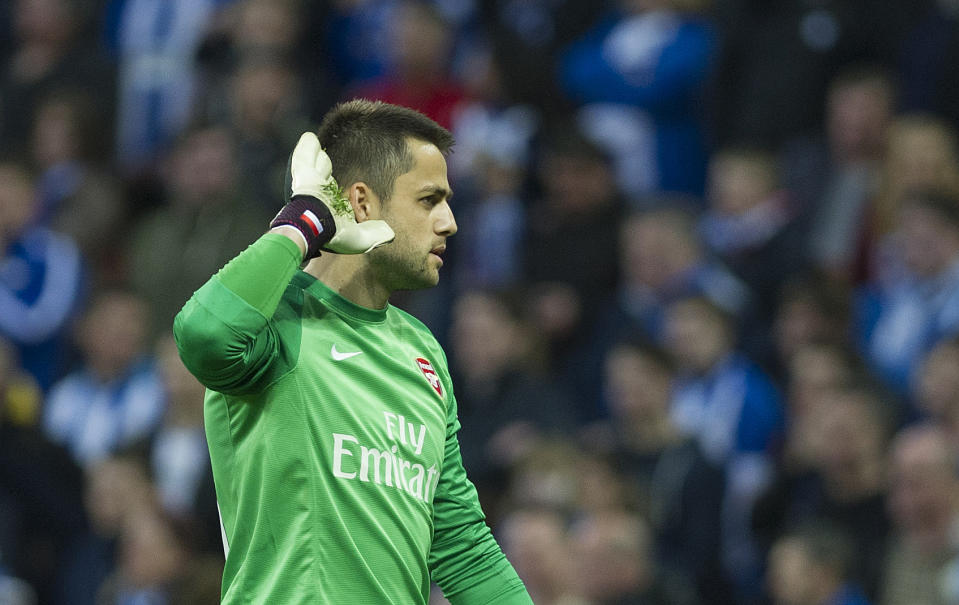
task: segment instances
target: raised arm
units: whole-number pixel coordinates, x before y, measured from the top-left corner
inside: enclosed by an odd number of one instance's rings
[[[280,355],[275,325],[270,321],[276,311],[284,291],[302,259],[301,245],[281,233],[273,232],[265,235],[231,261],[196,292],[177,315],[174,322],[174,334],[180,354],[187,368],[208,388],[231,394],[242,394],[257,390]]]
[[[270,224],[271,230],[230,262],[197,291],[174,319],[174,333],[180,354],[187,368],[208,388],[230,394],[240,395],[256,391],[293,361],[281,351],[277,332],[282,323],[273,320],[285,291],[299,264],[320,255],[321,249],[348,254],[364,253],[393,239],[393,232],[384,222],[372,220],[357,224],[350,204],[333,178],[330,160],[313,133],[304,133],[291,155],[288,176],[287,202]]]

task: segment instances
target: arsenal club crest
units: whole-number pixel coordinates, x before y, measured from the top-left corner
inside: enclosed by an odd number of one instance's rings
[[[431,363],[427,359],[420,357],[422,358],[416,358],[416,363],[426,379],[441,398],[443,395],[442,386],[439,378]]]

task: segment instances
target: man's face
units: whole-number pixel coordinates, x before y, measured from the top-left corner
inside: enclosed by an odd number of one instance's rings
[[[821,440],[818,448],[822,472],[828,480],[847,483],[861,476],[881,460],[884,448],[881,426],[870,408],[881,404],[864,394],[835,392],[826,394],[822,405],[817,407],[819,426],[818,432]]]
[[[641,285],[661,292],[669,287],[679,272],[687,268],[695,254],[694,245],[689,238],[675,222],[664,216],[652,215],[633,219],[625,227],[622,236],[621,254],[623,270],[629,283]]]
[[[221,128],[208,128],[192,134],[174,153],[172,159],[171,186],[175,192],[179,203],[195,206],[208,205],[224,200],[234,180],[235,168],[235,146],[228,132]]]
[[[671,376],[667,370],[639,351],[626,347],[618,347],[611,352],[606,363],[606,384],[613,413],[625,420],[643,420],[654,419],[665,413],[670,400]]]
[[[891,454],[891,474],[889,504],[893,517],[899,526],[908,532],[922,532],[939,531],[947,520],[954,515],[957,486],[951,463],[951,449],[945,437],[932,431],[916,433],[898,437]]]
[[[899,228],[901,233],[902,253],[907,267],[921,278],[935,277],[956,261],[959,248],[959,230],[935,211],[920,205],[907,203],[902,209],[899,216]]]
[[[888,87],[881,81],[867,81],[844,85],[832,91],[828,99],[827,118],[828,134],[834,151],[843,161],[867,159],[871,159],[883,149],[887,128],[892,112],[892,96]]]
[[[412,139],[407,141],[414,159],[413,169],[396,179],[391,198],[382,203],[380,218],[386,221],[395,232],[395,241],[369,252],[370,264],[378,279],[392,291],[420,289],[435,286],[439,279],[439,270],[443,263],[441,257],[446,247],[446,239],[456,233],[457,225],[448,202],[451,195],[445,158],[436,146],[426,142]]]
[[[735,156],[719,156],[713,160],[709,168],[708,198],[711,208],[723,215],[732,216],[740,215],[763,202],[775,189],[775,183],[766,168],[748,159]]]
[[[706,372],[731,349],[730,335],[720,319],[714,316],[698,301],[679,301],[670,306],[667,312],[666,329],[666,339],[667,347],[685,369],[697,373]]]

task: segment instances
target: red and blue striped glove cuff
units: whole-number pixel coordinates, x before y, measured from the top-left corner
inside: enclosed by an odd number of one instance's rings
[[[334,236],[336,229],[334,219],[328,207],[320,201],[310,196],[296,195],[279,212],[270,223],[271,228],[283,225],[292,226],[302,233],[307,245],[307,253],[303,260],[308,260],[320,255],[321,248]]]

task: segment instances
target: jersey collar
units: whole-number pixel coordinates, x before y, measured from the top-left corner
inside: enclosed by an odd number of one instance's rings
[[[359,305],[343,297],[318,279],[304,271],[300,270],[294,276],[294,283],[328,306],[338,314],[364,322],[379,323],[385,321],[387,314],[388,307],[381,309],[373,309]]]

